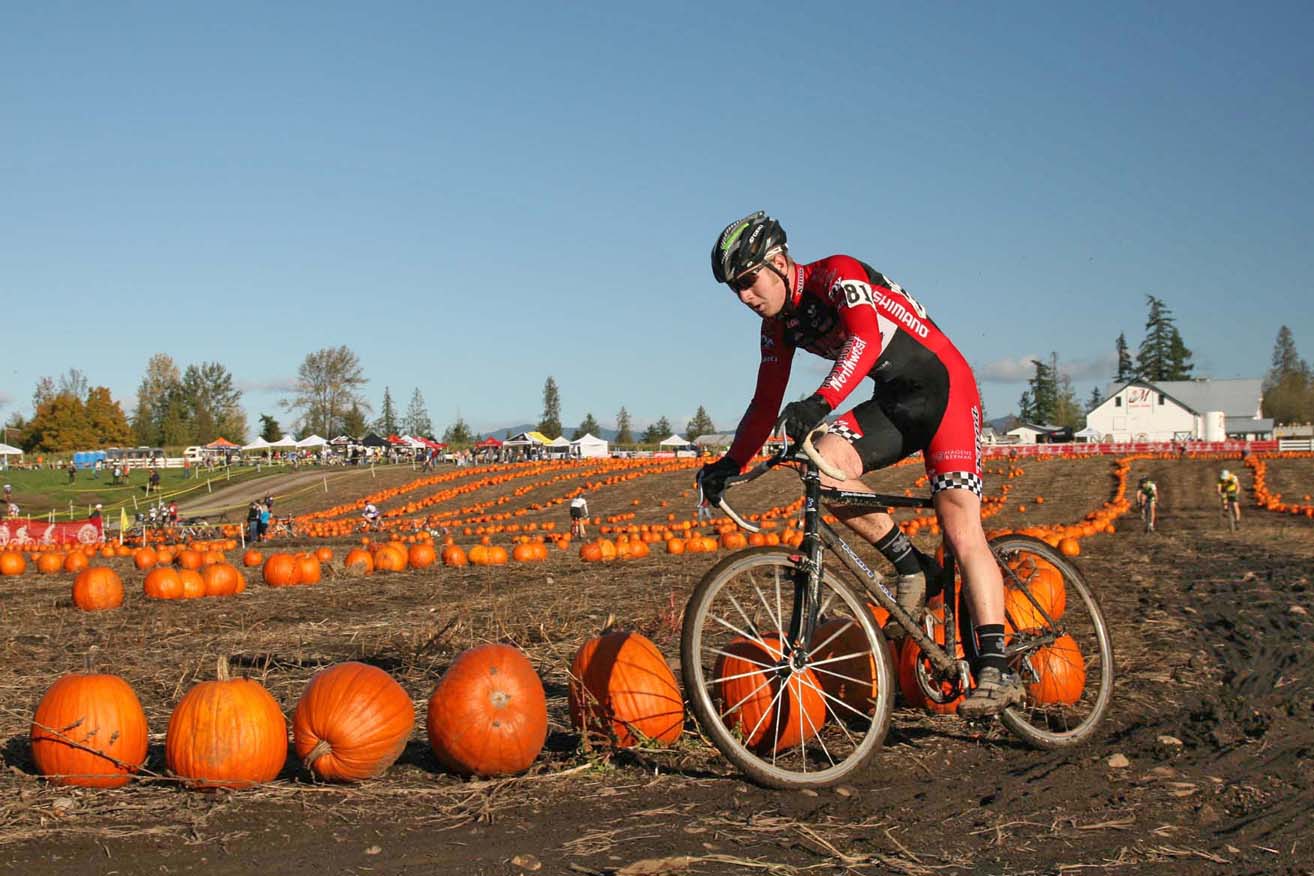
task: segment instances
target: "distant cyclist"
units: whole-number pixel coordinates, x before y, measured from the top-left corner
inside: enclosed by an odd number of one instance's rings
[[[363,510],[362,517],[365,521],[367,528],[372,529],[379,529],[380,513],[375,503],[367,502]]]
[[[571,536],[579,538],[585,537],[587,520],[589,513],[587,501],[583,495],[575,497],[571,502],[569,508],[571,524]]]
[[[1157,506],[1158,502],[1157,485],[1150,477],[1142,477],[1139,482],[1136,497],[1136,503],[1138,511],[1144,510],[1144,513],[1148,515],[1148,530],[1152,532],[1156,530],[1157,518]]]
[[[1216,488],[1224,509],[1233,516],[1235,522],[1239,527],[1241,520],[1241,515],[1239,499],[1240,485],[1236,474],[1224,469],[1220,473]]]

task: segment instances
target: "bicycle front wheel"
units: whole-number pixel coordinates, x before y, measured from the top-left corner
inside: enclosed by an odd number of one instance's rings
[[[1026,536],[1002,536],[989,542],[1000,565],[1005,584],[1006,656],[1027,686],[1027,700],[1021,705],[1008,708],[999,716],[1002,723],[1022,740],[1037,748],[1056,749],[1082,743],[1094,733],[1111,703],[1115,672],[1112,644],[1100,606],[1075,565],[1059,551],[1040,540]]]
[[[874,619],[871,602],[858,596],[829,572],[821,580],[816,630],[810,642],[790,642],[789,629],[804,610],[806,575],[799,572],[796,553],[775,546],[741,550],[718,564],[696,586],[686,606],[681,641],[681,671],[689,704],[701,728],[725,757],[754,782],[772,788],[828,787],[863,767],[881,745],[889,726],[894,694],[893,662],[886,638]]]

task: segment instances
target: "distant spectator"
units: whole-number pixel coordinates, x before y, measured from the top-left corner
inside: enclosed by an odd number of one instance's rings
[[[3,501],[7,504],[12,498],[12,485],[7,483],[3,485]]]
[[[259,502],[254,501],[250,503],[247,515],[248,535],[248,542],[253,543],[259,541],[260,537],[260,520],[261,514]]]
[[[168,507],[168,513],[169,519],[172,525],[177,525],[179,520],[179,513],[176,501],[171,501]]]
[[[6,517],[11,518],[16,518],[20,516],[20,510],[18,505],[12,501],[6,502]]]
[[[102,518],[102,505],[98,503],[94,505],[94,506],[89,515],[88,520],[94,523],[99,522]]]
[[[70,461],[67,467],[67,472],[69,480],[69,483],[73,483],[76,479],[77,469],[75,462]]]
[[[153,491],[159,493],[161,477],[158,469],[153,468],[148,479],[148,494]]]
[[[121,482],[122,474],[122,470],[119,464],[116,463],[112,469],[112,484],[117,485]]]
[[[269,526],[271,514],[271,507],[267,504],[260,505],[259,534],[260,539],[263,540],[267,533]],[[272,502],[272,498],[268,501]]]

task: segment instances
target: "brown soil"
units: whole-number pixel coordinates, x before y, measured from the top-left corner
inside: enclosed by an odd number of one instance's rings
[[[1164,498],[1159,533],[1143,534],[1128,516],[1114,535],[1085,540],[1079,563],[1097,592],[1114,633],[1119,668],[1114,707],[1095,742],[1077,750],[1044,753],[1023,748],[1002,731],[903,709],[868,773],[837,789],[815,793],[768,792],[744,783],[692,728],[674,749],[610,753],[583,748],[565,710],[566,670],[577,645],[613,617],[675,655],[682,602],[716,556],[661,554],[619,565],[583,564],[573,551],[553,553],[546,564],[416,572],[358,579],[332,573],[317,587],[270,590],[256,580],[242,597],[174,603],[150,602],[140,595],[140,576],[116,560],[130,592],[120,611],[84,615],[71,606],[68,575],[26,576],[0,581],[0,620],[7,630],[0,661],[0,740],[6,771],[0,783],[0,867],[24,873],[357,873],[1063,873],[1314,873],[1308,813],[1314,805],[1314,625],[1310,621],[1314,534],[1310,521],[1247,507],[1241,532],[1223,529],[1213,501],[1213,461],[1138,461],[1131,474],[1152,473]],[[172,707],[191,684],[211,677],[217,653],[265,684],[289,714],[310,676],[323,665],[350,659],[376,663],[400,681],[417,703],[417,730],[401,760],[380,780],[354,787],[316,785],[291,758],[280,780],[249,792],[185,792],[164,777],[163,736]],[[424,704],[438,677],[459,651],[489,639],[515,642],[533,658],[547,687],[551,724],[547,748],[530,774],[506,780],[464,781],[441,771],[423,738]],[[35,776],[26,738],[33,708],[55,677],[88,667],[123,675],[139,693],[153,731],[148,777],[114,792],[49,786]],[[1109,460],[1065,463],[1028,461],[994,527],[1077,520],[1109,497]],[[690,512],[689,471],[638,478],[589,492],[595,515],[634,511],[637,524]],[[507,482],[451,501],[454,507],[507,496],[502,511],[557,498],[589,477],[512,495],[527,482]],[[1312,460],[1272,460],[1268,479],[1298,497],[1314,482]],[[350,483],[298,494],[298,510],[357,499],[371,488],[355,472]],[[791,476],[781,472],[744,490],[747,509],[793,499]],[[881,490],[911,489],[921,468],[909,465],[870,478]],[[565,520],[556,505],[522,521]],[[992,474],[986,488],[997,493],[1004,480]],[[389,486],[415,477],[402,471]]]

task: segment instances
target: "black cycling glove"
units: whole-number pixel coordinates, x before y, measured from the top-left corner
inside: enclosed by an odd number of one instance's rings
[[[819,394],[814,394],[805,400],[790,403],[782,411],[785,432],[795,442],[800,441],[824,421],[831,409],[829,403]]]
[[[726,481],[740,473],[741,467],[739,463],[727,456],[722,458],[701,468],[697,477],[697,483],[701,490],[705,501],[710,505],[717,505],[724,491]]]

